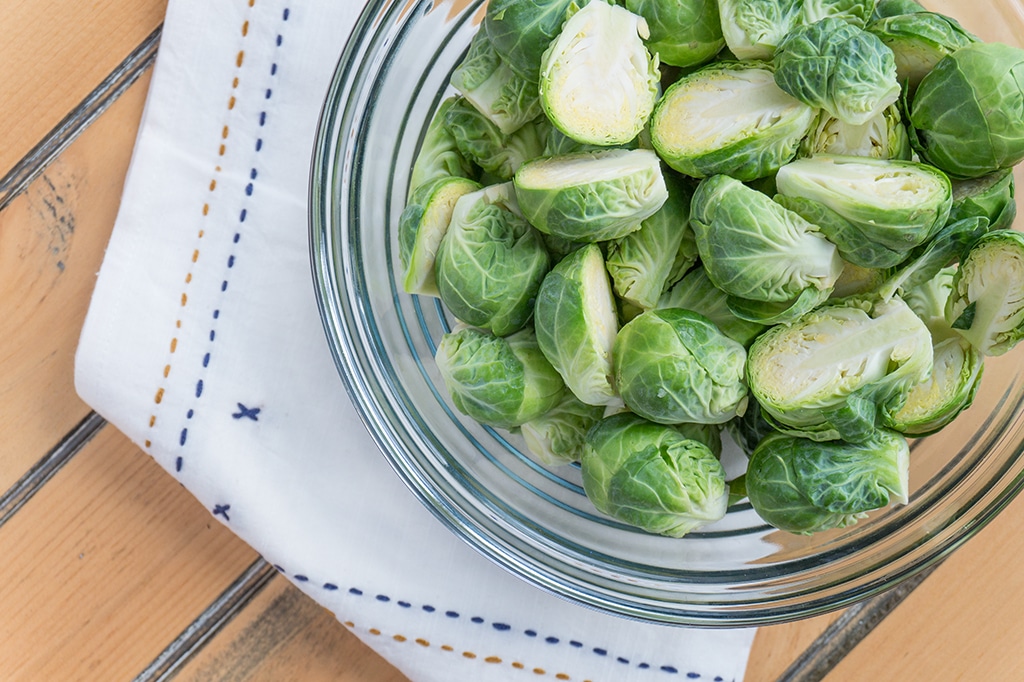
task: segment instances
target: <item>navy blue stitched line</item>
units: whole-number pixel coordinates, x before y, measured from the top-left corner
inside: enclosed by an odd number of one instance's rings
[[[687,679],[700,680],[711,680],[711,682],[726,682],[722,676],[706,677],[695,671],[687,671],[683,673],[675,666],[666,664],[655,667],[646,662],[639,662],[634,667],[643,670],[650,670],[675,675],[683,674]],[[380,603],[392,603],[404,609],[410,609],[414,606],[409,601],[395,600],[390,596],[382,593],[368,595],[364,590],[354,586],[347,589],[346,593],[354,597],[369,597]],[[449,619],[462,619],[462,614],[453,610],[440,610],[431,604],[423,604],[420,608],[424,613],[439,613]],[[564,640],[555,636],[545,636],[542,641],[551,645],[566,644],[577,649],[586,648],[582,642],[575,640]],[[515,628],[510,624],[498,621],[490,621],[490,625],[493,630],[500,632],[515,633]],[[602,647],[592,647],[590,652],[601,657],[610,657],[609,651]],[[336,583],[326,582],[319,586],[326,591],[334,592],[341,589]],[[541,637],[535,629],[523,629],[520,634],[530,638]],[[290,577],[297,582],[308,583],[312,580],[304,574],[295,574]],[[481,616],[472,616],[468,620],[475,624],[485,625],[489,622]],[[632,665],[630,659],[617,655],[613,660],[624,666]],[[273,568],[287,577],[288,573],[280,564],[273,564]]]
[[[240,225],[232,238],[232,244],[237,244],[241,241],[242,227],[248,215],[248,208],[244,207],[240,210],[238,221]],[[250,171],[250,181],[244,188],[245,197],[252,197],[259,171],[254,166]],[[214,516],[222,516],[226,523],[230,521],[229,513],[230,504],[215,504],[212,512]],[[216,339],[216,324],[220,317],[220,308],[213,310],[209,341],[212,345]],[[242,412],[236,419],[244,416],[256,422],[260,408],[248,408],[239,403]],[[179,444],[184,449],[188,439],[188,425],[180,429]],[[201,362],[202,370],[206,370],[212,358],[212,350],[205,352]],[[204,386],[203,378],[196,382],[195,400],[199,400],[203,394]],[[236,254],[230,253],[226,263],[226,271],[232,270],[236,262]],[[181,472],[184,465],[184,456],[178,455],[175,461],[175,471]],[[258,120],[259,127],[263,128],[267,121],[267,111],[261,111]],[[258,133],[254,151],[261,152],[263,145],[262,133]],[[230,273],[221,281],[220,292],[227,292]],[[269,76],[274,79],[278,70],[278,64],[273,60]],[[284,8],[282,15],[282,23],[289,20],[290,8]],[[275,42],[278,48],[283,44],[283,36],[278,32]],[[195,409],[189,408],[186,414],[186,420],[191,420],[195,414]],[[272,89],[268,87],[265,91],[265,99],[269,100],[272,95]],[[304,576],[293,576],[297,580],[302,580]]]

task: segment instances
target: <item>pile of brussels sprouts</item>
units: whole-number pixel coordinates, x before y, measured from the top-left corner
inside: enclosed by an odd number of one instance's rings
[[[599,511],[651,532],[677,537],[723,517],[730,502],[745,497],[768,524],[801,535],[839,527],[908,496],[908,439],[937,432],[971,404],[982,375],[983,358],[1007,352],[1024,334],[1024,236],[1009,229],[1016,213],[1012,167],[1024,158],[1024,50],[978,40],[953,19],[904,0],[492,0],[465,56],[451,76],[451,93],[431,119],[412,171],[410,191],[398,230],[405,291],[439,298],[460,324],[440,341],[435,360],[455,408],[481,423],[521,433],[532,454],[547,466],[579,462],[586,494]],[[728,482],[720,458],[723,430],[750,456],[745,474]]]

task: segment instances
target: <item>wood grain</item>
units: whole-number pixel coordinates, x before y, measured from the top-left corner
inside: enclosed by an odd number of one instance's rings
[[[166,9],[167,0],[95,0],[85,3],[68,2],[64,0],[1,0],[0,8],[4,36],[0,43],[0,99],[4,110],[2,141],[0,145],[0,177],[4,176],[28,151],[84,98],[148,35],[160,25]]]
[[[160,467],[113,428],[106,427],[0,530],[0,604],[4,605],[0,626],[0,678],[6,681],[75,680],[125,680],[134,677],[256,558],[255,552],[220,524]]]
[[[73,384],[73,357],[95,280],[115,218],[149,81],[147,72],[22,193],[0,213],[0,296],[6,303],[0,321],[0,430],[5,435],[0,458],[0,493],[16,481],[88,413],[89,408],[76,397]],[[0,135],[0,150],[11,137],[11,130]]]
[[[310,682],[404,682],[408,679],[340,625],[331,613],[318,605],[279,575],[274,578],[253,602],[179,671],[175,678],[176,682],[269,682],[288,679]]]

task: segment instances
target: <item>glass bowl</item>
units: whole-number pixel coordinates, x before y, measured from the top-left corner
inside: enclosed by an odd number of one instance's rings
[[[599,515],[584,496],[577,467],[545,467],[531,460],[520,436],[479,425],[453,409],[432,359],[437,345],[455,321],[436,300],[402,292],[396,232],[412,164],[426,126],[483,15],[484,0],[370,0],[340,58],[323,108],[312,165],[310,205],[311,252],[316,290],[329,345],[356,407],[386,458],[425,507],[471,546],[520,578],[562,597],[604,611],[647,621],[679,625],[734,626],[776,623],[826,612],[881,592],[939,560],[971,537],[1007,505],[1024,484],[1024,353],[989,359],[975,404],[942,433],[912,442],[910,503],[874,513],[853,527],[805,537],[780,532],[764,524],[746,502],[732,506],[723,520],[681,539],[652,536]],[[929,7],[959,17],[967,28],[984,38],[1020,45],[1024,37],[1024,4],[1016,0],[965,5],[949,0]],[[726,467],[742,470],[742,457]]]

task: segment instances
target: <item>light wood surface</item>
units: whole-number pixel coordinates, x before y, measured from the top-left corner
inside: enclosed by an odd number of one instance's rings
[[[217,523],[183,488],[108,425],[0,526],[0,680],[130,680],[147,668],[258,560],[254,552]],[[6,312],[0,324],[0,416],[4,439],[0,454],[0,498],[45,458],[90,411],[73,393],[73,354],[95,276],[114,218],[148,84],[148,74],[131,87],[19,196],[0,212],[0,273]],[[1024,501],[1020,501],[945,563],[834,669],[827,682],[867,680],[1012,680],[1024,678],[1024,655],[1016,644],[1024,635],[1024,580],[1015,569],[1024,556],[1024,542],[1015,531],[1024,521]],[[0,100],[5,119],[0,131],[0,178],[159,25],[167,0],[103,1],[80,3],[0,0],[5,37],[0,43]],[[204,645],[183,654],[175,676],[182,680],[289,680],[351,682],[396,682],[404,677],[279,575],[274,577],[227,622],[211,629]],[[775,681],[839,614],[762,629],[756,635],[746,681]]]

